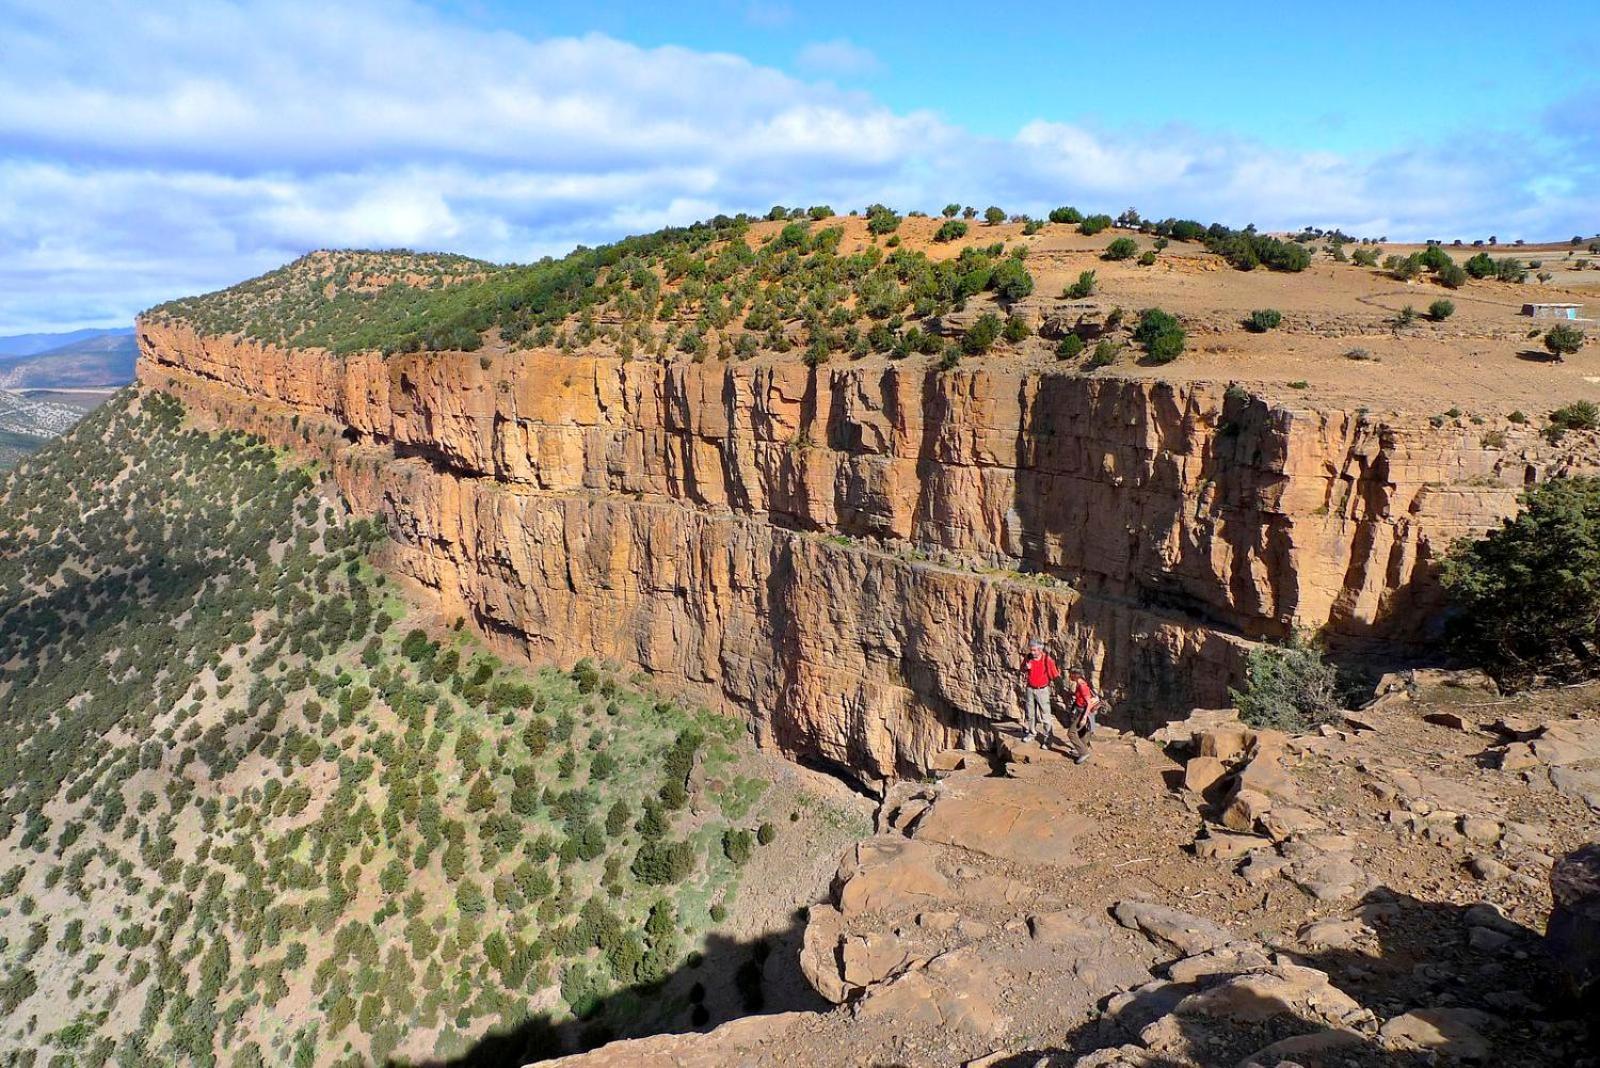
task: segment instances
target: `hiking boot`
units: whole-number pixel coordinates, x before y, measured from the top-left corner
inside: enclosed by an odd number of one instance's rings
[[[1089,754],[1085,753],[1074,757],[1074,763],[1080,765],[1081,765],[1089,761]]]
[[[1029,731],[1024,733],[1021,740],[1024,744],[1033,743],[1035,736],[1031,731]]]

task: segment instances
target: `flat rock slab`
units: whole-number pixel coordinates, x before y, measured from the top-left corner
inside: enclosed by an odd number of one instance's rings
[[[1060,796],[1059,787],[1027,780],[988,777],[954,780],[917,824],[915,839],[955,846],[1019,864],[1076,867],[1086,863],[1072,851],[1080,817]]]

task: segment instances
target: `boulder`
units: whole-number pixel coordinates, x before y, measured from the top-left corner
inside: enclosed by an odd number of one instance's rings
[[[843,1003],[851,992],[844,982],[841,974],[840,945],[843,934],[843,918],[839,911],[829,904],[811,906],[803,936],[800,963],[802,973],[815,990],[825,999],[835,1004]]]
[[[1379,1030],[1379,1039],[1384,1048],[1396,1052],[1430,1052],[1461,1060],[1486,1060],[1491,1052],[1491,1045],[1480,1030],[1494,1022],[1489,1014],[1467,1008],[1447,1007],[1415,1010],[1388,1020]]]
[[[1020,864],[1071,867],[1082,863],[1073,850],[1073,839],[1083,822],[1052,783],[991,777],[971,778],[960,777],[947,783],[945,790],[917,823],[915,840],[948,844]]]
[[[1211,921],[1170,907],[1147,902],[1126,900],[1117,903],[1112,910],[1113,915],[1122,926],[1140,931],[1153,942],[1185,955],[1203,952],[1232,941],[1232,935],[1227,929]]]
[[[1216,757],[1202,755],[1190,759],[1185,765],[1184,778],[1184,788],[1196,794],[1204,794],[1211,789],[1228,774],[1228,767]]]
[[[1202,858],[1226,861],[1235,861],[1254,852],[1270,849],[1272,844],[1271,840],[1256,835],[1229,833],[1207,828],[1206,833],[1194,841],[1195,855]]]
[[[1342,1028],[1333,1028],[1307,1034],[1294,1036],[1280,1040],[1242,1059],[1236,1068],[1279,1068],[1286,1063],[1307,1066],[1324,1064],[1343,1063],[1343,1058],[1329,1056],[1353,1052],[1366,1045],[1368,1039],[1359,1032]]]
[[[1223,825],[1236,832],[1245,833],[1254,832],[1258,822],[1272,806],[1272,800],[1265,794],[1251,789],[1241,788],[1234,793],[1221,815]]]
[[[1551,870],[1550,883],[1553,905],[1547,928],[1546,943],[1552,957],[1559,963],[1580,997],[1600,990],[1600,843],[1592,843],[1560,858]]]
[[[1167,976],[1174,983],[1191,984],[1218,977],[1239,974],[1267,967],[1271,962],[1265,947],[1255,942],[1234,942],[1205,952],[1182,958],[1167,966]]]
[[[922,842],[897,836],[881,836],[860,841],[846,857],[836,877],[838,909],[846,917],[871,912],[882,912],[890,915],[921,910],[954,897],[949,883],[937,869],[934,850]]]

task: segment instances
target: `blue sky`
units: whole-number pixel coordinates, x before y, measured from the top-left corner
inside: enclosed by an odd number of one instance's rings
[[[159,300],[230,284],[319,246],[420,247],[515,262],[711,214],[793,203],[935,209],[950,199],[1036,213],[1058,203],[1280,227],[1315,224],[1398,238],[1561,238],[1600,231],[1600,79],[1591,52],[1600,35],[1600,5],[1574,2],[1397,9],[1392,3],[1044,5],[1026,12],[966,4],[861,4],[723,0],[691,5],[654,3],[516,4],[479,0],[143,0],[0,0],[0,333],[117,324]]]

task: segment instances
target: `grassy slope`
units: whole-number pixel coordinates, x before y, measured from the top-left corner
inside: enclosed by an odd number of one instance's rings
[[[124,393],[17,469],[0,494],[0,926],[0,1050],[37,1050],[70,1064],[297,1063],[463,1054],[490,1031],[523,1027],[504,1055],[517,1062],[554,1045],[547,1027],[623,988],[588,1025],[590,1041],[619,1029],[689,1023],[693,994],[650,986],[704,940],[739,878],[722,845],[725,830],[759,823],[761,784],[743,773],[735,725],[649,695],[601,670],[523,672],[500,663],[460,632],[414,630],[414,612],[365,562],[375,530],[346,520],[316,492],[315,477],[258,443],[186,430],[176,400]],[[686,755],[697,741],[702,771],[688,779]],[[681,870],[662,881],[675,842]]]

